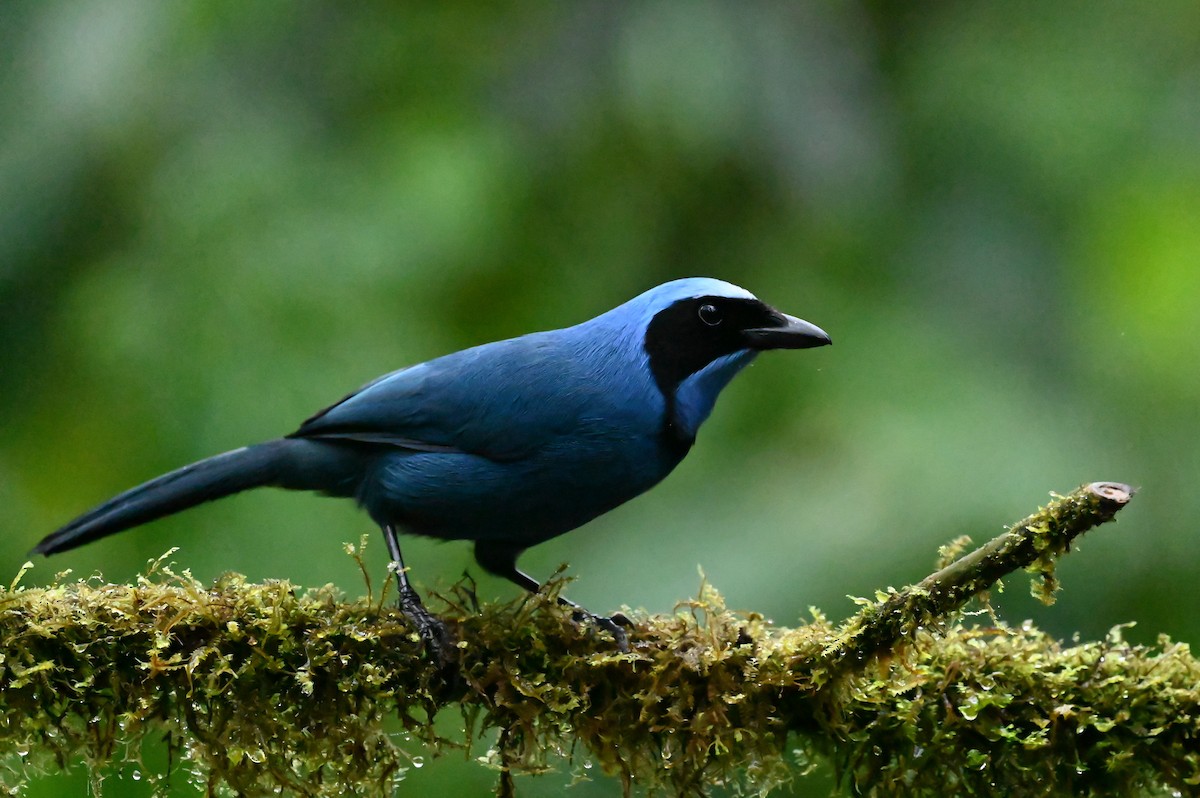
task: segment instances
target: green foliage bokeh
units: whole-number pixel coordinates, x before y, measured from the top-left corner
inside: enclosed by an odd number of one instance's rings
[[[1099,639],[1111,625],[1136,619],[1130,640],[1197,639],[1200,549],[1193,544],[1200,494],[1188,487],[1200,466],[1200,6],[1187,2],[838,3],[294,4],[8,1],[0,10],[0,495],[3,560],[14,574],[40,536],[112,493],[196,458],[291,431],[308,414],[384,371],[483,341],[581,321],[665,279],[702,273],[730,280],[832,332],[834,348],[765,356],[727,390],[688,461],[653,493],[526,555],[521,564],[540,577],[569,560],[572,598],[600,612],[627,604],[662,613],[697,590],[699,566],[733,605],[791,624],[815,604],[834,617],[851,614],[850,595],[921,578],[937,545],[965,532],[984,540],[1055,490],[1102,478],[1131,482],[1143,491],[1115,528],[1096,534],[1063,564],[1060,602],[1046,610],[1015,590],[994,597],[1009,621],[1031,616],[1044,630]],[[224,501],[38,564],[34,578],[65,568],[125,581],[168,547],[202,580],[230,571],[361,591],[361,577],[341,546],[371,527],[351,506],[312,497],[262,491]],[[472,565],[468,546],[409,540],[405,551],[420,586],[446,586]],[[409,777],[415,786],[485,790],[492,776],[471,764],[440,761]],[[531,795],[555,794],[562,782],[549,777],[520,785]],[[127,779],[106,784],[106,795],[145,794]],[[483,596],[511,596],[510,586],[483,578]],[[578,796],[613,794],[612,783],[576,786]]]

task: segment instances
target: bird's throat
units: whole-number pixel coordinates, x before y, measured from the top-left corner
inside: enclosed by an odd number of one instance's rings
[[[662,441],[665,449],[673,456],[678,459],[682,459],[688,452],[695,442],[695,432],[687,430],[677,416],[677,405],[673,395],[667,397],[661,433]]]

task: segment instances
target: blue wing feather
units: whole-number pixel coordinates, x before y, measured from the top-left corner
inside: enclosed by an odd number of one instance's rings
[[[576,428],[582,412],[600,391],[564,337],[556,332],[530,335],[471,348],[385,375],[307,420],[291,437],[344,440],[387,445],[420,452],[459,452],[479,455],[495,461],[510,461],[528,456],[551,440]]]

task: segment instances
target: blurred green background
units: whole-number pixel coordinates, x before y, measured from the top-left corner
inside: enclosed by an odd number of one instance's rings
[[[580,322],[667,278],[721,276],[832,332],[834,348],[764,356],[728,389],[688,460],[654,492],[526,555],[521,564],[540,577],[569,560],[572,598],[605,613],[623,604],[663,613],[698,589],[700,567],[732,604],[794,625],[815,605],[840,618],[854,610],[846,596],[923,577],[941,544],[963,532],[983,541],[1057,491],[1100,478],[1131,482],[1142,491],[1117,525],[1087,536],[1060,569],[1065,588],[1056,607],[1034,605],[1022,576],[995,600],[1005,618],[1091,639],[1134,619],[1133,640],[1200,638],[1200,548],[1194,544],[1200,501],[1200,6],[1193,2],[755,2],[360,4],[10,0],[0,7],[0,546],[10,575],[42,535],[116,491],[197,458],[292,431],[305,416],[380,373],[479,342]],[[264,491],[236,497],[36,564],[35,581],[64,568],[126,581],[167,548],[202,580],[227,570],[361,592],[362,580],[341,545],[371,531],[371,561],[383,573],[383,543],[353,506],[315,497]],[[425,794],[485,794],[494,775],[452,754],[411,772],[407,787]],[[410,540],[405,550],[419,585],[444,588],[473,566],[468,545]],[[80,769],[42,780],[29,795],[82,793]],[[569,774],[522,780],[523,796],[558,795]],[[106,783],[106,796],[146,794],[128,773]],[[603,779],[571,789],[580,798],[620,793]],[[485,596],[512,597],[512,586],[481,576]],[[828,794],[821,778],[798,783],[795,795]]]

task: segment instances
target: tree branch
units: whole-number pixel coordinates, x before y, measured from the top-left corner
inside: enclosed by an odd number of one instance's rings
[[[501,772],[500,791],[512,791],[511,775],[560,764],[562,756],[591,761],[630,784],[682,794],[737,782],[760,792],[793,777],[804,761],[830,761],[842,781],[875,795],[1007,794],[1107,794],[1166,786],[1189,794],[1200,779],[1200,666],[1185,647],[1163,639],[1155,650],[1125,644],[1117,628],[1105,642],[1064,647],[1032,627],[965,627],[957,613],[967,600],[1016,568],[1033,567],[1044,581],[1075,535],[1110,518],[1133,493],[1122,485],[1091,485],[1054,501],[995,540],[908,589],[886,593],[838,628],[819,616],[801,628],[772,627],[759,615],[730,613],[709,586],[673,615],[636,618],[632,653],[619,655],[605,638],[575,624],[546,595],[476,609],[468,586],[456,587],[445,614],[458,639],[458,673],[450,679],[427,658],[400,614],[372,597],[346,603],[331,587],[299,594],[287,583],[250,584],[231,575],[210,588],[158,564],[133,587],[81,582],[0,591],[0,752],[0,782],[17,787],[33,773],[84,759],[97,780],[123,759],[138,759],[143,740],[165,735],[185,777],[211,792],[389,795],[413,760],[391,734],[402,730],[436,751],[454,743],[441,739],[430,720],[441,710],[461,711],[467,733],[495,741],[478,758]]]
[[[951,616],[975,596],[986,591],[1002,577],[1024,567],[1041,577],[1032,592],[1045,603],[1051,605],[1058,583],[1053,571],[1056,560],[1068,551],[1074,538],[1109,520],[1134,497],[1134,489],[1121,483],[1097,482],[1082,486],[1067,496],[1055,496],[1051,503],[1010,527],[1008,531],[922,580],[919,584],[881,596],[844,625],[837,641],[822,654],[822,665],[833,673],[864,663],[878,653],[890,651],[922,627]]]

